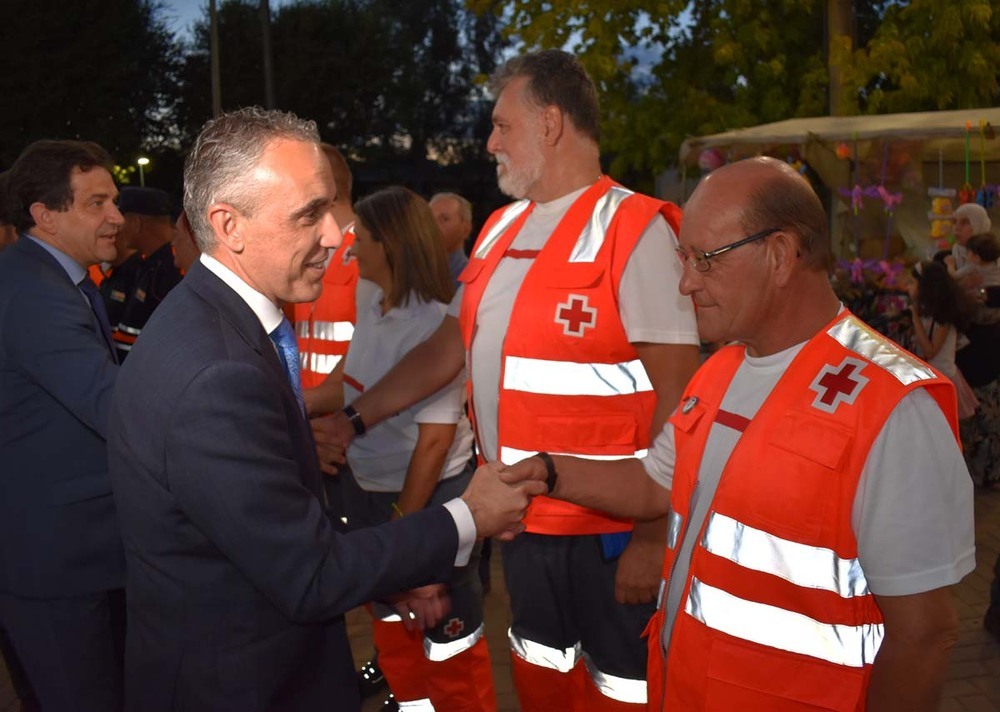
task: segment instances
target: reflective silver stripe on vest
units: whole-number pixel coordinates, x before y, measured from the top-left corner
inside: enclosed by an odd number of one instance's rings
[[[574,246],[569,258],[569,263],[593,262],[604,243],[608,228],[616,212],[624,200],[634,192],[618,186],[614,186],[597,201],[590,218],[584,227]]]
[[[581,650],[579,642],[573,648],[559,649],[547,646],[518,636],[510,629],[508,633],[510,648],[516,655],[529,663],[564,673],[571,671],[581,658]]]
[[[419,712],[432,712],[436,711],[429,697],[417,700],[409,701],[396,700],[399,710],[403,710]]]
[[[617,455],[599,455],[550,451],[550,455],[564,455],[584,459],[604,461],[617,460],[634,457],[639,458],[645,457],[648,453],[648,449],[642,449],[634,452]],[[521,450],[504,446],[500,448],[500,460],[507,465],[512,465],[537,454],[537,451]]]
[[[891,374],[905,386],[920,381],[936,378],[932,370],[890,342],[852,315],[838,322],[827,333],[847,349],[871,361]]]
[[[321,374],[328,374],[332,372],[343,357],[342,355],[318,354],[303,351],[300,355],[300,369]]]
[[[441,643],[435,642],[425,637],[424,640],[424,647],[425,657],[432,662],[438,662],[447,660],[475,646],[482,637],[484,633],[484,624],[481,623],[479,627],[471,634],[459,639],[445,643]]]
[[[508,390],[551,395],[613,396],[626,395],[654,390],[640,359],[618,363],[582,363],[509,356],[505,358],[503,389]]]
[[[598,669],[588,654],[584,653],[583,658],[587,670],[597,689],[606,697],[625,703],[646,705],[647,700],[647,686],[645,680],[620,677],[608,674]]]
[[[116,328],[120,331],[133,336],[139,336],[141,333],[141,328],[131,327],[123,323],[119,322]]]
[[[710,628],[750,642],[812,657],[835,664],[858,668],[873,663],[884,635],[882,624],[865,624],[858,626],[822,623],[802,614],[739,598],[693,578],[685,608],[686,613]]]
[[[355,327],[353,323],[349,321],[314,321],[312,324],[312,338],[323,341],[348,342],[352,339]],[[299,322],[299,335],[306,338],[310,336],[308,322]]]
[[[500,237],[517,217],[521,215],[532,203],[528,200],[520,200],[513,203],[504,209],[504,213],[500,217],[483,239],[476,250],[474,257],[480,259],[484,258]]]
[[[869,595],[870,591],[860,563],[857,558],[843,559],[831,549],[807,545],[784,539],[747,525],[713,511],[710,516],[700,545],[713,554],[729,560],[743,567],[773,575],[799,586],[832,592],[844,598]]]
[[[672,550],[676,550],[683,525],[683,517],[671,508],[668,515],[667,547]]]

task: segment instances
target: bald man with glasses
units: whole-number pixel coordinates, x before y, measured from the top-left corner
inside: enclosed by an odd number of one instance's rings
[[[950,380],[861,322],[841,305],[827,278],[831,260],[826,214],[810,185],[783,161],[757,157],[729,165],[704,178],[686,207],[677,252],[685,268],[679,290],[694,299],[701,338],[728,343],[699,369],[646,457],[612,462],[582,461],[542,453],[503,470],[501,480],[547,480],[550,497],[640,520],[669,514],[667,546],[657,612],[647,629],[649,702],[657,709],[936,710],[958,624],[951,588],[974,568],[972,485],[957,442],[956,399]]]

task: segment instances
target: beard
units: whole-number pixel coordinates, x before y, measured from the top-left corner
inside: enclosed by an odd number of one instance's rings
[[[531,158],[518,168],[514,167],[507,153],[496,153],[497,166],[498,186],[502,193],[514,199],[521,199],[527,197],[531,189],[540,180],[545,164],[545,159],[540,149],[531,153]],[[500,172],[501,165],[505,169],[503,173]]]

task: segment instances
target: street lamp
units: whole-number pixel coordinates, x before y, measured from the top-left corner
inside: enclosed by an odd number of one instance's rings
[[[137,162],[139,168],[140,186],[143,187],[145,186],[144,179],[144,167],[148,165],[151,161],[146,157],[138,157]]]

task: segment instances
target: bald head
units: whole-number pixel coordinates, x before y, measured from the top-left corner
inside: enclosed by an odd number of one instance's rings
[[[694,211],[701,209],[718,210],[726,205],[739,212],[739,221],[746,235],[767,229],[777,228],[795,235],[798,240],[802,262],[807,268],[827,272],[833,263],[827,217],[819,198],[807,180],[788,164],[783,161],[767,157],[756,157],[729,164],[714,171],[702,180],[685,209],[685,219]]]

